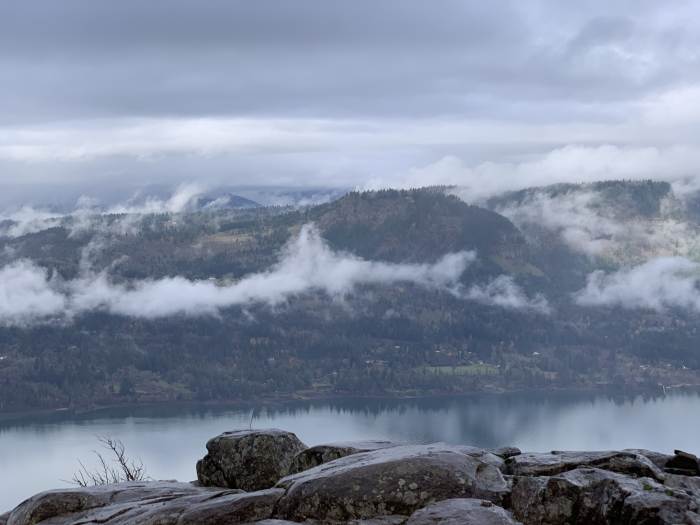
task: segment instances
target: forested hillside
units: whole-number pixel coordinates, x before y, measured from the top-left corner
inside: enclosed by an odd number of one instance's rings
[[[246,400],[263,396],[398,395],[539,388],[590,388],[647,389],[700,382],[700,345],[695,236],[698,226],[689,202],[675,197],[667,184],[613,182],[594,185],[562,185],[508,194],[475,207],[451,195],[451,188],[351,193],[331,203],[302,209],[282,207],[200,208],[193,212],[149,214],[75,213],[22,233],[8,223],[0,240],[0,262],[4,288],[0,294],[0,410],[93,406],[99,404],[172,400]],[[20,304],[29,289],[35,302]]]

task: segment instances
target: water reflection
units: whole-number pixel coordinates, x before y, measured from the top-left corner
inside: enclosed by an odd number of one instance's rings
[[[542,394],[482,395],[465,397],[406,400],[347,400],[293,403],[249,409],[220,406],[166,406],[112,409],[80,415],[62,413],[0,421],[0,510],[10,508],[32,493],[66,484],[76,467],[78,457],[90,464],[90,451],[97,446],[95,435],[108,435],[121,439],[132,454],[141,458],[154,478],[190,480],[195,477],[194,464],[203,453],[206,440],[224,430],[249,426],[252,413],[254,427],[277,427],[293,431],[308,445],[331,441],[375,438],[415,442],[443,441],[488,447],[514,444],[525,450],[645,448],[668,452],[675,447],[700,453],[700,394],[665,396],[614,397],[564,394]]]

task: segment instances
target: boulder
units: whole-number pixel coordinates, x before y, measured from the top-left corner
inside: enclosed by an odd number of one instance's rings
[[[486,449],[470,446],[457,445],[453,448],[464,454],[490,464],[498,468],[502,471],[505,471],[505,464],[503,459],[497,455]]]
[[[581,467],[593,467],[634,476],[643,476],[650,477],[663,482],[664,472],[645,456],[631,452],[617,451],[589,452],[567,451],[554,451],[550,453],[526,453],[508,458],[505,462],[505,473],[516,476],[549,476],[558,474]]]
[[[361,441],[359,442],[341,442],[314,446],[306,449],[298,453],[293,460],[289,473],[294,474],[349,455],[392,447],[399,444],[388,441]]]
[[[671,473],[692,476],[700,476],[700,463],[696,455],[685,452],[676,449],[672,458],[668,460],[665,466],[665,470]]]
[[[643,456],[647,458],[658,467],[662,470],[664,470],[667,463],[673,456],[645,449],[624,449],[623,452],[628,452],[636,454]]]
[[[413,513],[405,525],[430,525],[434,524],[451,525],[516,525],[517,523],[506,510],[488,501],[476,499],[449,499],[428,506]]]
[[[212,501],[236,501],[235,507],[241,510],[240,519],[272,513],[273,498],[265,512],[250,513],[251,501],[259,505],[259,497],[254,493],[245,493],[239,490],[216,489],[175,482],[131,482],[95,487],[57,490],[40,493],[22,503],[10,513],[6,525],[32,525],[47,520],[54,524],[85,523],[108,523],[112,525],[144,525],[149,524],[178,525],[192,521],[180,521],[183,516],[200,508],[209,509]],[[227,510],[226,519],[233,523],[239,522],[231,518],[231,512]]]
[[[505,460],[511,457],[519,455],[522,453],[520,449],[516,447],[504,446],[506,447],[501,447],[494,449],[489,449],[489,452]]]
[[[206,445],[208,454],[197,463],[197,474],[199,483],[204,486],[214,486],[255,491],[273,487],[279,479],[287,475],[295,456],[307,448],[293,433],[274,429],[268,430],[245,430],[226,432],[208,441]]]
[[[508,485],[497,467],[466,454],[455,447],[437,444],[429,445],[399,446],[350,455],[285,478],[277,485],[287,491],[278,504],[278,517],[295,520],[313,519],[328,522],[371,518],[390,514],[408,515],[431,502],[460,497],[476,497],[500,503],[508,498]]]
[[[552,477],[534,477],[518,476],[514,478],[511,500],[514,516],[526,525],[549,525],[570,524],[593,525],[614,524],[621,525],[686,523],[689,518],[697,509],[697,502],[683,492],[665,487],[651,478],[633,478],[617,473],[595,468],[577,468]]]

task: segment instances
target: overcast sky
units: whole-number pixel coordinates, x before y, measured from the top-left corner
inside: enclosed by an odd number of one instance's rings
[[[490,1],[358,0],[122,0],[0,1],[0,201],[5,204],[83,193],[104,195],[148,183],[259,186],[370,187],[462,183],[476,195],[527,184],[624,176],[694,181],[700,164],[700,3],[693,0]]]

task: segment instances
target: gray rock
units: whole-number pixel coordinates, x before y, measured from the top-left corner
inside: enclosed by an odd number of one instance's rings
[[[453,447],[462,453],[492,465],[503,471],[505,470],[505,464],[503,459],[497,455],[486,449],[475,447],[458,445]]]
[[[558,474],[581,467],[593,467],[634,476],[645,477],[651,477],[659,481],[663,481],[665,473],[645,456],[633,452],[615,451],[591,452],[565,451],[553,451],[549,453],[526,453],[508,458],[505,462],[505,472],[510,475],[521,476],[549,476]]]
[[[613,524],[626,525],[649,524],[673,524],[684,523],[688,515],[697,509],[697,503],[685,493],[666,487],[649,478],[632,478],[624,475],[595,468],[580,468],[550,477],[529,477],[519,476],[515,478],[511,499],[514,516],[526,525],[550,525],[569,524],[594,525]]]
[[[95,522],[107,522],[116,525],[157,523],[162,525],[175,524],[182,513],[186,510],[207,502],[214,498],[227,496],[243,492],[237,491],[197,487],[189,483],[166,482],[132,482],[128,483],[85,488],[74,488],[44,492],[36,495],[22,503],[10,513],[7,525],[30,525],[48,520],[52,523]]]
[[[520,455],[522,452],[519,448],[506,446],[507,447],[502,447],[494,449],[489,449],[490,452],[497,456],[502,458],[504,460],[514,456]]]
[[[403,525],[407,521],[407,516],[393,515],[388,515],[386,516],[380,516],[375,518],[349,521],[347,525]]]
[[[357,453],[366,452],[400,445],[397,443],[386,441],[361,441],[359,442],[341,442],[314,446],[306,449],[298,453],[295,457],[290,468],[289,474],[298,473],[328,462]]]
[[[692,454],[678,450],[674,450],[674,455],[671,459],[667,461],[665,468],[666,471],[671,473],[692,476],[700,476],[700,462],[696,456]]]
[[[517,523],[506,510],[488,501],[476,499],[451,499],[435,503],[413,513],[405,525],[430,525],[434,524],[453,525],[516,525]]]
[[[694,476],[675,475],[673,474],[667,473],[665,477],[664,484],[667,487],[684,491],[693,497],[700,498],[700,477]]]
[[[251,525],[254,523],[257,525],[296,525],[300,522],[294,522],[286,520],[274,519],[266,519],[253,522],[249,522],[245,525]]]
[[[243,430],[224,433],[208,441],[206,447],[209,453],[197,463],[197,476],[201,485],[233,488],[251,491],[269,488],[275,485],[277,481],[288,474],[294,457],[307,447],[292,433],[271,428],[270,430]]]
[[[277,485],[288,490],[278,503],[278,517],[295,520],[312,519],[327,521],[346,521],[394,514],[407,515],[432,502],[458,497],[477,497],[500,503],[508,498],[508,486],[499,469],[490,464],[465,454],[456,447],[437,445],[400,446],[351,455],[282,479]]]
[[[662,470],[665,469],[667,463],[673,456],[657,452],[644,449],[624,449],[623,452],[628,452],[633,453],[647,457],[649,460]]]
[[[188,509],[180,515],[177,521],[177,525],[212,525],[241,523],[271,518],[275,505],[284,492],[280,489],[269,489],[255,492],[227,495],[214,498]]]

